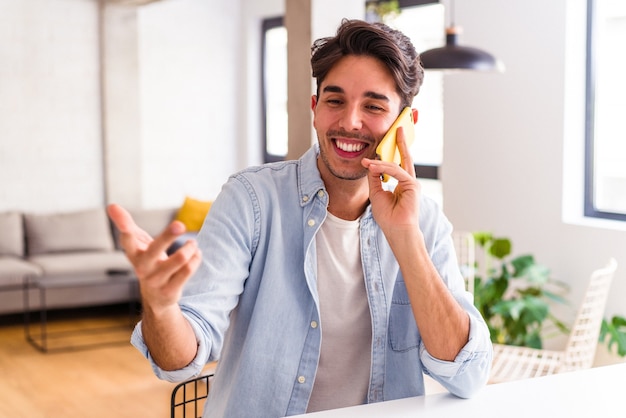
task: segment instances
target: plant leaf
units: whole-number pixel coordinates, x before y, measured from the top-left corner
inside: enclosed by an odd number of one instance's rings
[[[519,277],[523,276],[526,269],[535,264],[534,256],[530,255],[523,255],[515,258],[511,260],[511,264],[513,267],[513,277]]]
[[[542,341],[540,336],[538,332],[531,332],[533,333],[528,334],[524,340],[525,346],[538,349],[542,349]]]
[[[606,341],[608,349],[610,350],[615,346],[617,350],[617,354],[621,357],[626,357],[626,318],[617,315],[612,317],[610,321],[603,319],[599,340],[602,342]]]
[[[510,240],[506,238],[494,238],[489,248],[489,253],[498,259],[502,259],[511,253],[512,244]]]
[[[549,281],[550,271],[546,266],[539,264],[533,264],[526,267],[523,272],[523,276],[528,282],[538,284],[544,284]]]
[[[492,240],[493,239],[493,235],[491,233],[487,232],[474,232],[473,235],[475,241],[480,247],[484,248],[486,244]]]
[[[473,235],[478,248],[482,248],[485,262],[483,277],[475,276],[474,303],[483,316],[489,329],[491,341],[497,343],[541,348],[547,319],[556,326],[552,329],[565,333],[569,332],[566,325],[550,314],[550,301],[567,303],[558,287],[551,285],[557,282],[552,279],[548,268],[535,262],[534,256],[528,254],[516,257],[510,262],[507,257],[512,251],[511,241],[507,238],[495,238],[490,232],[475,232]],[[567,286],[559,286],[567,291]],[[476,263],[476,270],[480,271]]]
[[[626,327],[626,318],[619,316],[615,315],[617,316],[613,316],[611,322],[615,328]],[[622,331],[625,332],[626,332],[626,330]]]
[[[562,304],[569,305],[569,301],[563,297],[553,292],[543,289],[542,294],[547,298],[551,300]]]
[[[497,303],[492,307],[491,311],[496,314],[500,315],[505,318],[510,318],[516,321],[520,319],[521,313],[524,308],[524,301],[520,299],[514,299],[512,300],[503,300]]]
[[[549,310],[548,304],[544,301],[538,298],[530,296],[526,296],[523,298],[524,306],[525,307],[523,321],[528,324],[535,322],[540,324],[547,318]]]

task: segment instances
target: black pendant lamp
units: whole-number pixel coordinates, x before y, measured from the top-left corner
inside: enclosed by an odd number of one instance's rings
[[[446,30],[446,42],[445,46],[424,51],[420,55],[423,67],[428,70],[465,70],[488,71],[504,71],[504,66],[499,60],[489,53],[480,49],[476,48],[458,45],[458,38],[462,29],[454,24],[454,0],[451,4],[452,14],[451,24]]]

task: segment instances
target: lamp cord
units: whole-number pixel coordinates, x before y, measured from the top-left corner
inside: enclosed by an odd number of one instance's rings
[[[455,0],[450,0],[450,27],[455,27]]]

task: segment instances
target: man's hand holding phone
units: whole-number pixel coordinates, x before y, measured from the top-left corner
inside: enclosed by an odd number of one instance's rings
[[[393,162],[401,166],[402,158],[397,143],[397,131],[399,127],[402,127],[407,149],[411,146],[414,141],[415,137],[414,125],[416,121],[416,110],[415,112],[409,107],[405,107],[398,117],[387,132],[377,147],[376,153],[380,161]],[[383,173],[382,178],[383,183],[389,181],[389,175]]]
[[[364,158],[361,163],[369,170],[368,178],[370,193],[370,200],[374,217],[388,239],[403,231],[413,234],[419,229],[418,221],[420,185],[415,175],[415,169],[410,155],[409,146],[414,138],[413,121],[416,116],[417,112],[407,107],[392,126],[388,133],[393,133],[393,155],[390,151],[385,158],[392,161],[386,161],[382,158],[375,160]],[[384,178],[394,177],[398,182],[392,191],[386,190],[383,185]],[[379,146],[386,140],[382,140],[378,147],[381,153],[389,150]],[[392,160],[396,152],[398,153],[397,160]]]

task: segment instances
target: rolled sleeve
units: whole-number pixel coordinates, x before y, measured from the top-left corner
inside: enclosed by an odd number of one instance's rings
[[[443,361],[432,356],[426,349],[423,342],[420,345],[420,356],[426,373],[447,388],[452,394],[464,398],[469,398],[474,394],[475,390],[486,383],[489,375],[493,352],[493,348],[489,339],[484,337],[489,335],[482,321],[470,315],[470,329],[468,341],[453,361]]]
[[[143,356],[149,361],[155,375],[160,379],[174,383],[183,381],[191,378],[199,374],[203,369],[206,364],[206,358],[208,358],[208,350],[206,345],[201,337],[202,334],[198,325],[185,314],[183,314],[190,324],[194,332],[198,346],[195,358],[185,367],[177,370],[170,371],[160,368],[151,355],[149,350],[144,340],[142,332],[141,320],[134,328],[131,338],[131,344],[140,351]]]

